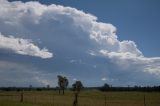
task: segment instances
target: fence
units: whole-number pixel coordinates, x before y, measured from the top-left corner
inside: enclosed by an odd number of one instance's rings
[[[27,92],[14,92],[8,93],[0,93],[0,106],[26,106],[27,103],[27,106],[73,106],[74,96],[73,94],[65,95],[61,95],[49,93],[43,93],[33,92],[35,93]],[[159,97],[156,101],[153,97],[152,99],[149,97],[143,94],[136,96],[126,95],[124,98],[123,96],[114,94],[115,95],[108,94],[110,95],[105,94],[105,95],[86,96],[80,95],[78,98],[78,106],[160,106]]]

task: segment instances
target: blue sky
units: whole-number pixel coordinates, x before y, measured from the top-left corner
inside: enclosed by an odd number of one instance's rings
[[[89,0],[39,0],[39,2],[35,1],[22,0],[22,2],[9,0],[10,1],[0,0],[1,5],[0,10],[0,82],[0,86],[28,86],[31,84],[34,86],[46,86],[48,83],[52,86],[57,86],[57,74],[66,75],[70,82],[70,86],[75,80],[81,80],[85,86],[100,86],[106,83],[112,84],[114,86],[155,85],[159,85],[160,81],[160,50],[158,46],[159,44],[160,36],[160,16],[159,12],[160,4],[159,0],[102,0],[101,1],[97,0],[93,1]]]

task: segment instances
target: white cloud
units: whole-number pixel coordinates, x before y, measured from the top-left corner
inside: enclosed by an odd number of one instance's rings
[[[41,49],[35,45],[29,40],[20,38],[16,38],[12,36],[8,37],[5,36],[0,33],[0,49],[9,50],[14,52],[18,54],[27,55],[39,57],[44,58],[49,58],[53,57],[53,54],[49,52],[48,51],[48,50],[44,48],[42,49]]]
[[[110,58],[112,61],[113,62],[117,64],[118,66],[119,64],[119,67],[127,70],[131,69],[131,66],[136,66],[134,67],[138,66],[137,68],[141,69],[144,72],[149,72],[149,73],[158,75],[160,78],[160,57],[148,58],[141,55],[140,56],[129,52],[121,53],[123,52],[109,52],[105,50],[100,50],[100,53],[105,56]]]
[[[70,60],[70,63],[74,63],[78,61],[75,60]]]
[[[135,42],[131,41],[125,41],[127,40],[120,42],[120,47],[119,52],[126,53],[124,52],[128,52],[136,55],[137,56],[142,56],[143,55],[140,50],[137,49],[137,44],[136,46]]]
[[[105,81],[108,80],[104,77],[100,79],[103,81]]]
[[[152,74],[157,74],[155,75],[159,76],[160,79],[160,57],[155,57],[153,58],[145,58],[143,59],[144,63],[146,63],[144,70],[144,72],[148,72]]]
[[[43,79],[37,76],[33,78],[40,83],[41,83],[46,86],[51,84],[49,80]]]

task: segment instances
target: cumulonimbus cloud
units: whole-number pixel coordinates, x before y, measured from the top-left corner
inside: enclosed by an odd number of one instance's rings
[[[114,68],[117,67],[117,70],[129,70],[129,73],[140,71],[143,73],[149,73],[154,74],[160,76],[160,57],[151,57],[149,58],[144,56],[143,54],[138,48],[135,42],[130,40],[125,40],[121,41],[118,39],[118,35],[116,35],[116,27],[109,23],[98,22],[98,18],[95,16],[76,9],[75,8],[67,7],[62,6],[53,4],[51,5],[45,5],[38,2],[28,2],[24,3],[19,1],[11,2],[4,0],[0,0],[1,5],[0,8],[0,32],[2,33],[1,38],[6,39],[11,42],[9,44],[1,40],[0,44],[1,48],[5,49],[9,49],[19,54],[36,56],[44,58],[48,58],[52,57],[52,53],[51,53],[46,49],[41,49],[26,39],[33,39],[31,40],[39,39],[45,46],[51,50],[55,51],[56,56],[61,55],[61,61],[63,61],[64,57],[73,57],[69,63],[75,63],[76,59],[75,59],[77,55],[81,55],[81,57],[88,57],[88,55],[95,57],[101,57],[110,61],[115,65]],[[95,64],[91,64],[93,60],[88,60],[84,63],[87,64],[95,65]],[[12,47],[11,43],[17,44],[17,47]],[[97,69],[100,63],[96,62]],[[15,37],[6,37],[7,35],[11,35]],[[19,39],[23,37],[24,39]]]
[[[48,52],[48,50],[44,48],[45,49],[41,49],[35,45],[30,41],[26,39],[18,38],[16,38],[12,36],[8,37],[4,36],[0,33],[0,49],[9,50],[14,52],[18,54],[27,55],[39,57],[44,58],[50,58],[54,55],[52,53]]]

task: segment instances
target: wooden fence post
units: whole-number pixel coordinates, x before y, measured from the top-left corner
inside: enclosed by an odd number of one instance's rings
[[[144,93],[144,106],[146,106],[145,95]]]
[[[22,89],[20,96],[20,102],[23,102],[23,91]]]
[[[53,106],[54,106],[54,94],[53,96]]]
[[[73,103],[73,106],[78,106],[78,92],[76,92],[75,95],[75,99]]]
[[[105,106],[107,106],[106,99],[106,94],[105,97]]]

